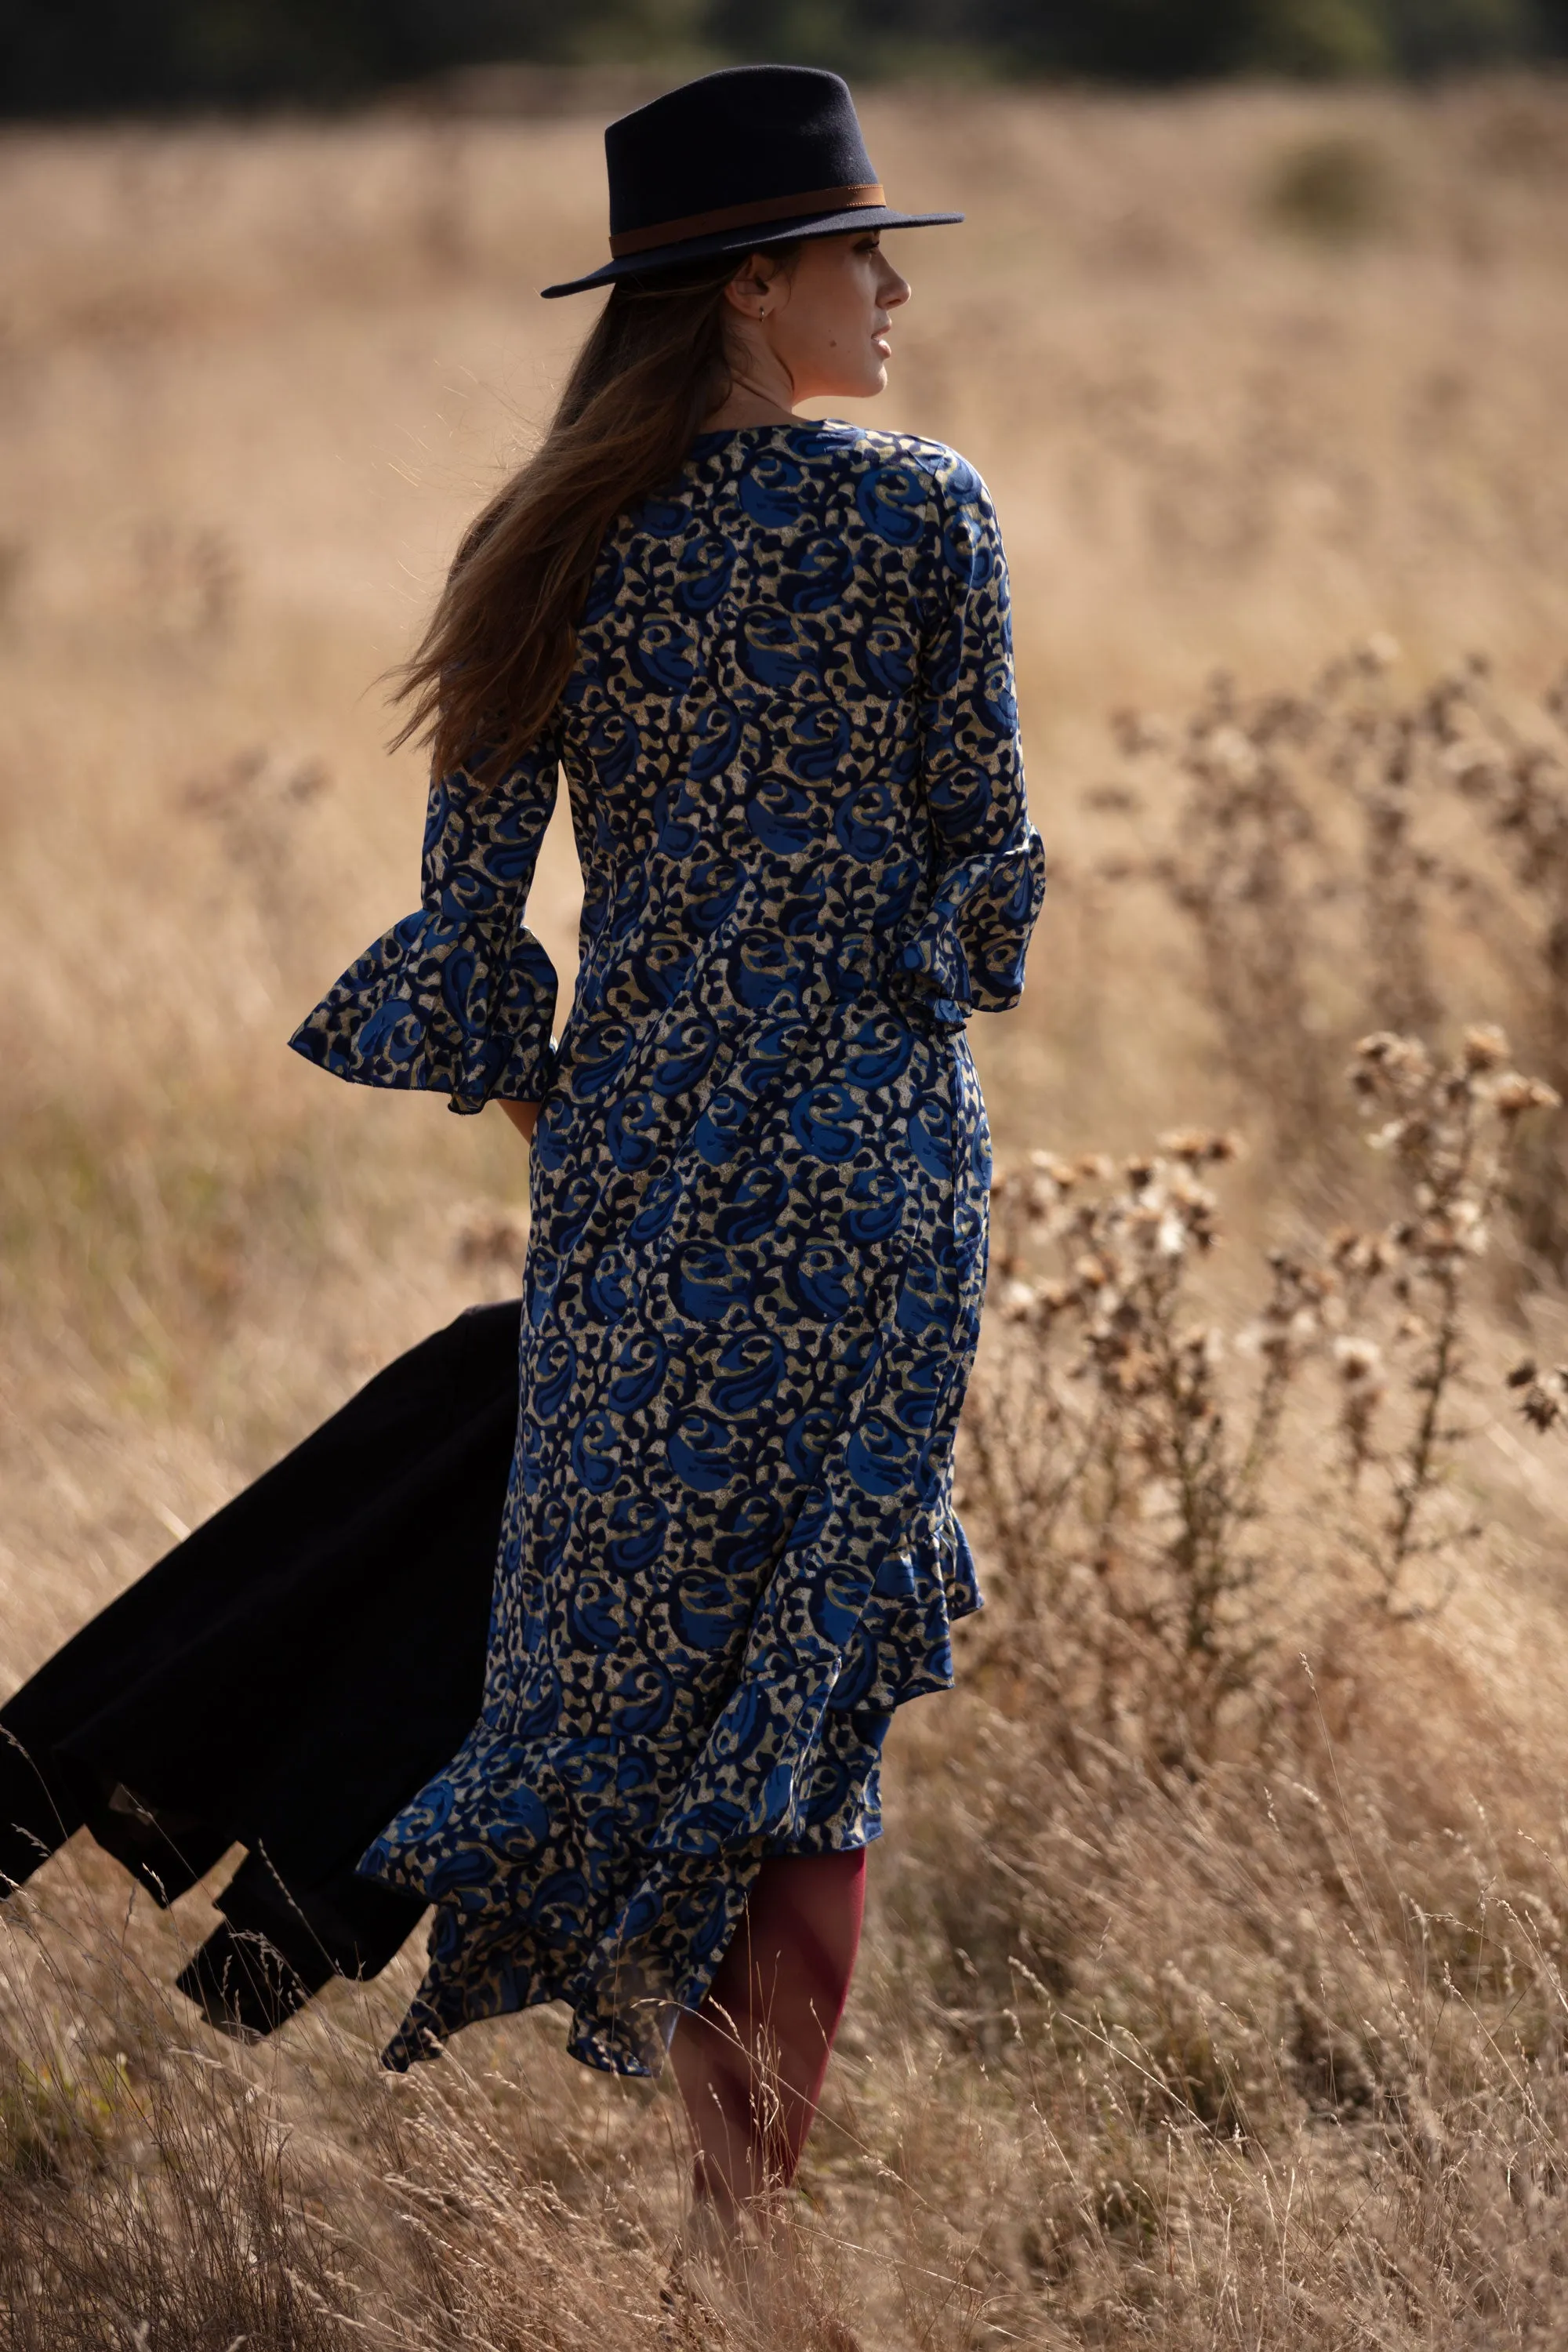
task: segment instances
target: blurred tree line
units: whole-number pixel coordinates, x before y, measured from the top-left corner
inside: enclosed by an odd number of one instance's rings
[[[523,60],[555,66],[648,65],[678,76],[722,62],[761,58],[826,65],[866,77],[939,72],[975,77],[1073,77],[1157,84],[1246,73],[1328,77],[1394,73],[1417,76],[1502,62],[1568,57],[1568,0],[0,0],[0,110],[10,114],[131,110],[209,104],[332,103],[477,63]]]

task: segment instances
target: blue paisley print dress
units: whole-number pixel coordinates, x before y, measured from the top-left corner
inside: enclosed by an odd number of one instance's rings
[[[384,2060],[403,2068],[466,2022],[552,1999],[570,2004],[574,2054],[623,2074],[657,2071],[680,2010],[700,2003],[764,1857],[858,1847],[879,1834],[879,1753],[894,1707],[952,1684],[951,1622],[979,1605],[973,1560],[951,1499],[953,1433],[976,1342],[986,1263],[989,1138],[965,1019],[1016,1003],[1045,879],[1018,758],[1005,567],[989,494],[967,463],[940,444],[833,422],[705,433],[667,488],[627,514],[605,539],[580,626],[574,669],[547,732],[500,785],[481,791],[461,769],[434,782],[425,841],[423,902],[347,971],[291,1041],[321,1067],[363,1084],[444,1090],[462,1113],[497,1097],[542,1101],[531,1153],[517,1444],[497,1569],[483,1711],[462,1749],[382,1832],[359,1867],[435,1905],[427,1976]],[[577,997],[558,1043],[551,1037],[557,978],[522,915],[563,770],[584,883]]]

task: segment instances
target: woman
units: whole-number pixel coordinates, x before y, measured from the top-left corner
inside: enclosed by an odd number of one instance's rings
[[[896,213],[883,199],[843,82],[807,69],[756,67],[707,76],[609,127],[612,261],[549,295],[610,288],[542,446],[468,532],[403,689],[434,751],[422,905],[352,966],[291,1041],[321,1067],[357,1083],[444,1090],[463,1114],[497,1100],[531,1145],[517,1419],[478,1721],[374,1839],[356,1883],[435,1914],[426,1977],[384,2062],[403,2069],[467,2021],[553,1999],[571,2006],[571,2051],[594,2066],[645,2074],[671,2056],[694,2131],[698,2198],[724,2222],[793,2172],[820,2089],[856,1953],[883,1735],[900,1702],[951,1684],[950,1622],[978,1604],[971,1557],[952,1506],[952,1438],[976,1339],[985,1265],[989,1139],[963,1023],[1016,1003],[1044,879],[1017,756],[1005,562],[984,485],[940,444],[795,415],[803,399],[874,395],[886,383],[890,319],[910,289],[879,249],[879,230],[957,218]],[[522,913],[563,769],[585,886],[573,1015],[552,1041],[555,977]]]

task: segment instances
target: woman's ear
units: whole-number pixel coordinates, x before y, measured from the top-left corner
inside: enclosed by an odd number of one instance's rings
[[[726,298],[730,304],[743,316],[753,320],[766,316],[776,272],[776,264],[768,257],[760,253],[750,254],[726,286]]]

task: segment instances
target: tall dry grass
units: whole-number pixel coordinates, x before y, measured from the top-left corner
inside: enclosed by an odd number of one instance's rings
[[[847,2327],[868,2346],[1548,2347],[1563,2332],[1564,1528],[1568,1454],[1503,1385],[1521,1354],[1563,1362],[1561,1131],[1465,1026],[1500,1022],[1527,1071],[1561,1083],[1561,754],[1545,694],[1563,665],[1568,96],[1521,81],[1416,97],[1259,90],[1158,100],[886,95],[867,109],[874,152],[895,190],[969,208],[968,227],[907,241],[917,287],[885,415],[962,446],[994,483],[1013,560],[1030,772],[1058,873],[1019,1013],[975,1031],[1002,1166],[994,1298],[961,1465],[993,1602],[963,1639],[960,1689],[897,1726],[866,1952],[823,2117],[779,2245],[700,2310],[661,2299],[679,2207],[679,2134],[668,2090],[606,2082],[565,2061],[549,2015],[470,2030],[441,2067],[394,2087],[372,2063],[417,1965],[329,1994],[266,2050],[216,2042],[165,1989],[210,1914],[153,1915],[90,1848],[52,1863],[0,1922],[0,2343],[106,2352],[707,2343],[841,2352]],[[581,317],[531,292],[599,249],[597,126],[383,120],[9,135],[0,146],[0,931],[5,1673],[18,1682],[59,1638],[400,1345],[516,1276],[522,1163],[509,1128],[323,1084],[281,1042],[322,984],[412,897],[422,782],[414,759],[384,760],[374,674],[406,648],[459,522],[546,403]],[[558,822],[533,916],[569,972],[577,883]],[[1382,1029],[1426,1038],[1362,1060],[1379,1154],[1343,1075],[1357,1038]]]

